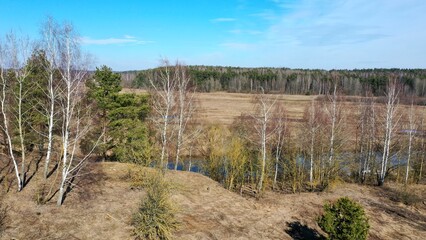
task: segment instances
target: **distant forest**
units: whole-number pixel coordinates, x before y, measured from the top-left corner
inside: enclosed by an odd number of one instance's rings
[[[415,95],[423,98],[426,94],[426,69],[372,69],[350,70],[315,70],[280,68],[247,68],[231,67],[209,66],[187,66],[187,73],[196,89],[201,92],[225,91],[242,93],[257,92],[261,87],[265,92],[272,93],[297,94],[308,95],[318,95],[325,94],[329,91],[333,81],[338,81],[341,92],[345,95],[360,96],[371,93],[377,96],[381,96],[385,94],[385,89],[390,78],[397,78],[400,84],[404,95]],[[148,79],[155,76],[159,68],[146,70],[126,72],[121,72],[124,87],[143,88],[149,83]]]

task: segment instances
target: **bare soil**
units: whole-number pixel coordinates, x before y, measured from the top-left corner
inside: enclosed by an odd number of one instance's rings
[[[177,186],[172,196],[180,210],[177,217],[182,223],[181,228],[174,235],[176,239],[321,239],[324,235],[314,220],[321,214],[323,204],[343,196],[348,196],[363,205],[370,220],[371,230],[368,239],[426,239],[426,206],[424,201],[426,196],[426,185],[411,186],[410,192],[420,195],[423,200],[411,206],[390,200],[397,188],[387,187],[383,188],[350,184],[339,185],[332,192],[285,194],[268,191],[261,199],[246,198],[223,188],[219,183],[197,173],[168,171],[166,177]],[[9,207],[9,222],[3,239],[133,239],[130,222],[132,214],[137,210],[138,205],[145,193],[143,189],[132,189],[129,172],[136,167],[130,164],[116,163],[92,163],[80,180],[76,182],[77,186],[68,194],[62,207],[56,207],[54,199],[44,205],[37,205],[34,199],[34,192],[40,181],[35,177],[21,193],[10,191],[5,197],[5,202]]]

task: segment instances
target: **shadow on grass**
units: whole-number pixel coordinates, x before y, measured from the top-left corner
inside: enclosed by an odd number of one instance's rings
[[[288,223],[288,229],[285,230],[286,233],[290,235],[293,239],[298,240],[308,239],[317,240],[325,240],[326,238],[320,234],[317,230],[311,228],[305,225],[303,225],[299,222],[297,221],[293,221],[295,222]]]

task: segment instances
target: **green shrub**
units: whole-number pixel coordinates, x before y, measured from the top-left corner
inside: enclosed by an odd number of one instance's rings
[[[346,197],[338,199],[334,204],[326,204],[324,207],[324,214],[318,219],[318,223],[321,228],[328,234],[330,239],[338,239],[357,240],[366,239],[368,234],[369,227],[368,220],[361,205],[360,205]]]
[[[171,239],[173,230],[177,229],[179,224],[175,216],[177,211],[170,199],[170,194],[171,188],[170,183],[168,183],[160,173],[151,175],[146,188],[147,195],[142,201],[139,207],[138,212],[133,215],[132,224],[134,227],[134,231],[133,231],[137,238],[142,239]]]

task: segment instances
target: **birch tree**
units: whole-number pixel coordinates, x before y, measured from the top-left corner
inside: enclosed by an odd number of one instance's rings
[[[405,184],[408,184],[409,173],[410,167],[411,169],[410,163],[412,156],[413,141],[418,127],[416,114],[415,116],[415,108],[413,103],[412,103],[408,111],[408,130],[407,128],[408,134],[408,142],[407,159],[405,177]]]
[[[367,95],[360,104],[359,117],[358,129],[359,133],[359,142],[358,146],[359,170],[360,181],[364,182],[367,174],[371,172],[371,167],[369,166],[375,162],[375,155],[376,133],[376,108],[373,96],[367,94]]]
[[[274,147],[275,166],[274,173],[273,186],[276,187],[280,160],[281,160],[283,151],[284,144],[289,133],[288,130],[287,116],[285,108],[280,104],[278,104],[274,110],[274,117],[273,115],[274,123],[275,127],[273,143]]]
[[[339,119],[339,110],[337,104],[338,99],[337,98],[337,82],[338,81],[334,80],[333,92],[331,96],[329,96],[330,106],[331,104],[330,108],[327,108],[328,113],[330,118],[330,138],[329,151],[328,166],[331,168],[334,163],[335,153],[335,145],[337,126]],[[332,170],[330,169],[327,171],[331,171]],[[329,174],[327,174],[328,176],[329,178]]]
[[[9,124],[10,119],[8,105],[9,104],[7,87],[9,84],[7,73],[7,69],[10,69],[10,59],[8,59],[9,54],[8,49],[10,49],[8,42],[7,41],[5,45],[0,42],[0,67],[1,89],[1,94],[0,99],[2,119],[3,120],[1,128],[5,136],[6,143],[8,151],[9,157],[13,164],[18,186],[17,190],[21,191],[23,187],[23,183],[19,171],[17,159],[13,151],[13,145],[12,141],[11,128]]]
[[[55,122],[56,110],[56,103],[58,96],[58,88],[59,84],[55,84],[55,76],[58,70],[59,66],[59,55],[60,27],[53,19],[49,17],[46,21],[42,27],[41,31],[42,35],[42,47],[45,53],[47,61],[44,67],[47,73],[46,77],[47,79],[47,86],[39,86],[46,91],[44,91],[47,98],[48,103],[45,107],[45,114],[48,122],[47,125],[47,149],[44,168],[44,178],[46,179],[48,175],[49,169],[49,165],[51,160],[53,144],[53,131]]]
[[[60,97],[62,117],[62,134],[61,138],[62,150],[61,173],[61,178],[58,195],[57,205],[62,205],[66,188],[70,182],[69,182],[81,168],[87,157],[77,158],[76,153],[77,145],[80,139],[87,133],[89,124],[83,125],[84,117],[84,108],[88,106],[82,106],[82,99],[84,96],[84,82],[87,72],[88,60],[84,59],[80,52],[79,43],[79,39],[71,25],[65,24],[62,29],[60,37],[60,51],[61,59],[60,63],[61,85]]]
[[[417,184],[418,183],[422,180],[422,176],[424,161],[425,156],[426,158],[426,142],[424,137],[422,137],[420,142],[419,145],[420,151],[418,151],[419,158],[418,169],[418,175],[416,179]],[[423,112],[419,124],[419,126],[424,126],[425,122],[425,117]]]
[[[163,60],[161,70],[153,77],[149,78],[150,88],[149,90],[151,98],[151,104],[153,115],[151,118],[157,130],[160,135],[160,140],[161,150],[159,164],[160,164],[160,168],[164,169],[166,166],[169,153],[168,151],[168,147],[170,136],[170,125],[172,121],[175,116],[173,111],[176,103],[174,96],[176,89],[176,85],[177,85],[175,76],[173,75],[176,71],[173,72],[171,68],[168,60]]]
[[[197,134],[196,130],[191,136],[187,136],[187,138],[184,136],[186,132],[188,124],[192,118],[195,111],[195,89],[191,89],[190,82],[190,78],[188,77],[186,67],[181,64],[177,63],[174,70],[175,72],[176,89],[177,91],[176,95],[177,115],[176,133],[176,137],[175,170],[177,170],[181,153],[185,146],[191,139],[191,137],[195,137]]]
[[[265,177],[265,173],[267,161],[267,145],[274,131],[270,129],[273,113],[273,109],[277,100],[276,98],[272,99],[266,95],[262,89],[261,93],[256,95],[255,100],[255,113],[252,117],[255,123],[254,126],[255,132],[259,142],[260,147],[261,163],[260,176],[257,188],[259,193],[263,188],[263,184]]]
[[[389,81],[387,89],[385,111],[383,127],[384,127],[383,152],[380,167],[380,171],[378,174],[378,185],[381,186],[384,184],[385,178],[387,176],[388,168],[388,164],[390,157],[390,150],[392,142],[393,134],[398,121],[399,121],[397,114],[399,99],[399,89],[397,86],[397,81],[396,77],[392,77]]]
[[[310,106],[305,109],[304,118],[303,116],[304,122],[302,126],[302,135],[304,135],[307,141],[309,156],[310,163],[309,166],[309,181],[312,187],[313,186],[314,178],[315,146],[318,131],[321,127],[320,120],[319,106],[317,104],[315,99],[312,99]]]
[[[11,34],[7,35],[8,49],[9,60],[10,58],[9,70],[13,73],[11,78],[17,82],[10,85],[15,85],[16,87],[15,91],[11,90],[14,96],[16,105],[14,110],[16,122],[16,126],[18,133],[19,142],[20,146],[21,172],[21,177],[22,185],[26,184],[25,183],[26,163],[26,148],[25,143],[24,120],[23,102],[27,91],[24,86],[31,71],[30,64],[26,64],[31,54],[32,50],[30,44],[29,38],[17,38],[15,34]]]

